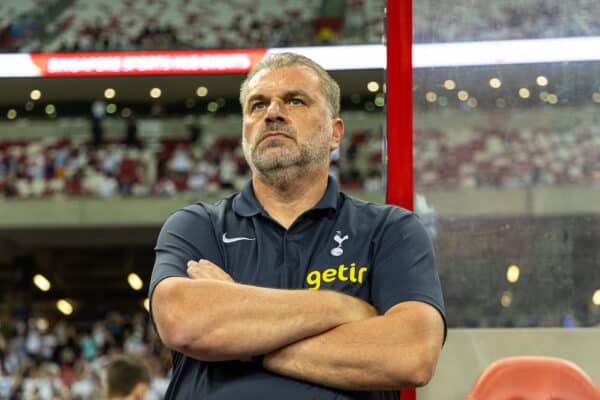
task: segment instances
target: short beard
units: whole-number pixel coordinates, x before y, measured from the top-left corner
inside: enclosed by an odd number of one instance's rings
[[[283,131],[289,134],[290,138],[296,142],[296,146],[292,151],[287,154],[271,157],[265,156],[264,152],[259,154],[257,143],[262,138],[262,134],[257,136],[257,140],[251,145],[243,141],[243,151],[246,159],[252,171],[264,181],[268,184],[279,189],[284,189],[289,187],[300,178],[317,170],[329,162],[330,144],[331,134],[323,130],[319,134],[314,141],[307,143],[298,143],[295,131],[290,131],[284,128],[279,127],[269,127],[264,131],[275,130]],[[270,146],[283,146],[283,144],[277,144],[276,138]]]

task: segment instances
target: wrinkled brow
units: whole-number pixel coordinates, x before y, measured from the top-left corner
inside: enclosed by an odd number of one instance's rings
[[[267,99],[267,97],[261,94],[255,94],[248,97],[248,99],[246,101],[247,104],[251,103],[251,102],[259,100],[263,101]]]
[[[312,97],[308,95],[305,91],[301,90],[291,90],[284,92],[284,93],[282,97],[284,99],[288,99],[296,97],[301,97],[307,99],[312,99]],[[268,97],[262,94],[252,94],[247,100],[248,104],[254,101],[264,101],[268,99]]]
[[[286,91],[284,95],[285,100],[286,99],[296,97],[301,97],[309,99],[311,99],[311,98],[307,93],[302,90],[293,90],[289,91]]]

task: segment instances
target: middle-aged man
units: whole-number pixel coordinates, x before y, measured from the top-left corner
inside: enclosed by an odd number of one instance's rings
[[[331,151],[337,149],[344,134],[344,123],[339,117],[339,86],[317,63],[298,54],[286,53],[269,56],[254,67],[242,85],[240,97],[243,110],[243,150],[253,175],[241,191],[214,204],[197,203],[171,214],[161,230],[155,250],[156,259],[150,285],[152,318],[165,345],[174,350],[172,379],[166,397],[170,399],[397,399],[399,388],[425,385],[432,377],[445,335],[444,305],[431,242],[417,217],[404,209],[357,200],[339,192],[335,181],[328,173]]]

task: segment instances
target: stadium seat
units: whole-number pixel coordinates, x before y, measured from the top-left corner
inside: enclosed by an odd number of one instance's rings
[[[586,373],[578,366],[572,362],[561,358],[534,356],[517,356],[502,359],[495,362],[485,369],[476,382],[467,396],[465,400],[570,400],[575,399],[600,400],[600,390]]]

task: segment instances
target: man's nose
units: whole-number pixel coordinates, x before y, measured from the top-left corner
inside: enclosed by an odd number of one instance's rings
[[[266,122],[287,122],[287,116],[285,108],[283,104],[279,101],[271,101],[268,107],[266,115]]]

